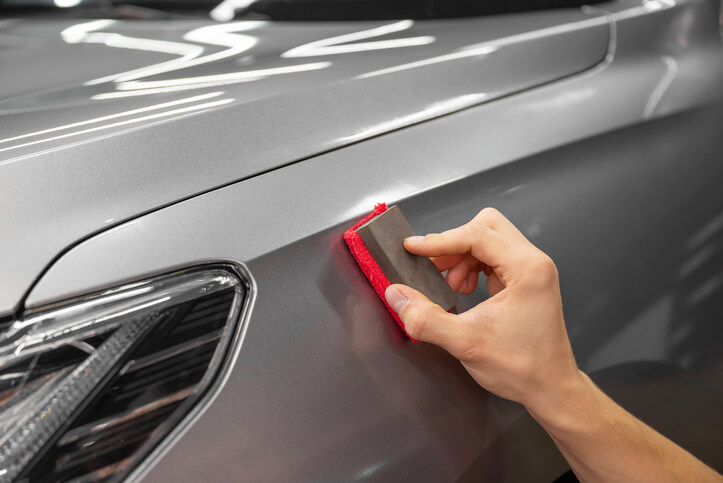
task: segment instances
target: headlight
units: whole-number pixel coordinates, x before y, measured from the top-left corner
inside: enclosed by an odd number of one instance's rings
[[[238,276],[222,268],[206,268],[186,271],[130,285],[40,311],[0,328],[0,481],[100,481],[121,479],[170,431],[198,400],[216,375],[234,334],[248,287]]]

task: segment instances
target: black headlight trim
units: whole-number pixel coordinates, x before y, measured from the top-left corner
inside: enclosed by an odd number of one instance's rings
[[[141,324],[135,332],[142,341],[122,348],[129,353],[111,361],[112,372],[92,380],[92,385],[104,380],[98,395],[85,399],[92,391],[78,392],[78,384],[68,383],[77,394],[66,414],[70,422],[64,427],[47,425],[50,419],[32,419],[51,432],[53,437],[37,438],[25,423],[28,418],[24,416],[0,427],[0,438],[8,428],[36,443],[51,442],[22,462],[22,469],[3,465],[0,481],[21,478],[36,480],[45,475],[74,479],[78,477],[114,481],[127,477],[132,480],[146,472],[208,406],[228,377],[233,362],[237,357],[255,295],[254,281],[246,267],[240,264],[212,263],[180,270],[33,310],[7,327],[0,336],[0,370],[28,373],[16,387],[25,390],[26,381],[40,381],[36,387],[50,386],[50,397],[72,371],[83,373],[85,363],[130,327]],[[36,389],[37,399],[33,393],[14,408],[16,415],[28,408],[46,416],[53,412],[39,406],[48,394]],[[5,445],[6,463],[18,447],[16,441]],[[70,346],[75,351],[68,367],[58,366],[57,361],[65,361]],[[11,386],[5,393],[13,406],[17,389]],[[36,371],[37,366],[51,367],[42,373]],[[127,446],[120,454],[115,443]],[[50,378],[51,384],[37,375]]]

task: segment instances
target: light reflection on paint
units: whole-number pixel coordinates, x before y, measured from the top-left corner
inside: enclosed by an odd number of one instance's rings
[[[0,149],[1,152],[39,144],[89,133],[132,124],[195,111],[224,105],[234,101],[234,99],[224,99],[216,101],[194,105],[172,110],[139,117],[118,122],[73,132],[22,144]]]
[[[374,28],[319,40],[290,49],[282,54],[281,58],[291,58],[343,54],[415,46],[427,45],[436,41],[434,36],[421,36],[370,42],[357,42],[362,40],[398,32],[409,29],[415,23],[411,20],[403,20],[395,23]]]
[[[84,43],[98,43],[111,47],[156,52],[182,56],[174,61],[193,59],[203,52],[203,47],[185,43],[169,41],[129,37],[121,34],[95,31],[105,28],[114,24],[114,20],[98,20],[74,25],[65,29],[61,33],[61,38],[67,43],[73,44]]]
[[[188,43],[163,41],[143,38],[129,37],[121,34],[97,31],[113,25],[113,20],[100,20],[73,25],[62,31],[61,36],[67,43],[101,43],[110,47],[134,49],[180,55],[176,59],[87,81],[84,85],[95,85],[108,82],[115,83],[116,92],[107,92],[93,95],[90,99],[101,100],[172,92],[259,80],[274,75],[290,74],[327,68],[332,62],[318,62],[289,66],[220,74],[147,81],[138,80],[151,76],[212,62],[242,54],[257,44],[258,38],[237,32],[251,30],[266,24],[259,21],[245,21],[200,27],[186,33],[183,39],[191,42],[228,47],[224,50],[203,56],[204,47]],[[415,24],[412,20],[403,20],[391,24],[311,42],[291,49],[283,53],[281,57],[290,58],[340,54],[425,45],[435,42],[434,36],[422,36],[367,42],[359,41],[407,30]]]
[[[559,93],[553,96],[527,103],[525,109],[533,111],[546,112],[563,109],[571,109],[574,105],[583,103],[596,95],[596,90],[590,86],[585,88],[570,89]]]
[[[213,85],[213,83],[235,83],[252,81],[275,75],[294,73],[315,70],[323,69],[330,66],[332,62],[317,62],[312,63],[288,66],[228,73],[202,76],[171,79],[156,81],[135,81],[119,83],[116,87],[120,91],[180,86],[191,84],[202,84]]]
[[[125,111],[115,114],[99,117],[84,121],[77,122],[39,131],[3,139],[0,139],[0,144],[30,137],[74,128],[90,124],[97,123],[122,117],[126,117],[145,112],[162,109],[179,105],[204,100],[222,95],[224,92],[220,91],[163,103],[136,109]]]
[[[676,6],[676,0],[644,0],[642,5],[612,13],[610,16],[612,21],[617,21],[642,15],[644,15],[652,11],[656,11],[665,10]]]
[[[488,95],[485,93],[477,93],[463,95],[443,101],[431,104],[425,108],[417,112],[377,124],[352,135],[342,138],[341,142],[354,142],[386,132],[427,120],[434,117],[468,107],[476,104],[486,99]]]
[[[660,79],[658,83],[651,93],[644,107],[643,116],[646,119],[650,119],[655,113],[665,93],[669,88],[678,72],[678,65],[676,60],[671,56],[663,56],[663,60],[666,66],[666,71]]]
[[[224,83],[218,82],[215,83],[195,84],[173,87],[147,89],[132,91],[124,91],[103,93],[91,96],[91,100],[103,100],[141,96],[148,95],[177,92],[189,90],[200,89],[208,87],[214,87],[224,85]],[[231,82],[225,83],[230,84]]]
[[[249,50],[258,43],[258,39],[252,36],[236,33],[242,31],[247,31],[259,28],[267,22],[260,21],[243,21],[226,24],[206,26],[195,29],[186,33],[183,38],[188,41],[217,46],[228,47],[221,51],[199,57],[205,48],[191,44],[182,44],[200,49],[195,56],[187,56],[125,72],[88,81],[85,85],[94,85],[109,81],[124,82],[204,64],[239,55]]]
[[[498,47],[494,45],[485,45],[480,47],[434,57],[426,59],[379,70],[360,75],[359,79],[369,78],[410,69],[466,58],[475,57],[481,57],[496,51]]]
[[[237,11],[244,9],[256,1],[257,0],[224,0],[208,13],[212,19],[221,22],[226,22],[233,19]]]
[[[74,7],[80,4],[82,0],[54,0],[54,3],[56,7],[63,8],[69,8]]]
[[[492,40],[465,47],[451,53],[374,71],[360,75],[358,79],[363,79],[407,70],[466,58],[482,57],[497,51],[500,47],[527,42],[552,35],[556,35],[599,25],[604,25],[608,22],[603,16],[580,21],[563,24]]]
[[[675,0],[643,0],[643,7],[650,11],[654,11],[661,10],[667,8],[673,7],[675,4]]]

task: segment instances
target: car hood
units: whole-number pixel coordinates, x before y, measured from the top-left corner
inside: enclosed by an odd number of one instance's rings
[[[339,147],[586,70],[605,58],[608,40],[605,19],[575,11],[464,20],[296,23],[180,21],[56,20],[3,20],[0,25],[0,190],[3,194],[0,237],[0,316],[22,310],[22,296],[55,259],[75,244],[111,226],[179,201]]]

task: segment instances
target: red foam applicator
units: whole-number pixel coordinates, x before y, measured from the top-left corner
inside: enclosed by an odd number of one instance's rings
[[[391,284],[381,269],[368,250],[359,234],[356,230],[373,218],[380,215],[386,211],[387,207],[386,203],[379,203],[375,205],[374,211],[354,225],[344,233],[344,238],[349,248],[352,255],[373,288],[385,305],[388,310],[401,328],[408,337],[413,340],[406,331],[403,323],[397,313],[388,304],[385,297],[385,290]]]
[[[415,255],[406,251],[403,245],[404,239],[415,234],[397,205],[389,208],[383,203],[378,203],[373,212],[345,232],[344,238],[354,258],[373,288],[406,335],[413,340],[406,331],[404,324],[398,315],[386,302],[385,291],[390,284],[401,283],[414,288],[445,309],[450,310],[458,301],[457,296],[429,258]]]

